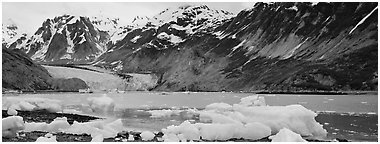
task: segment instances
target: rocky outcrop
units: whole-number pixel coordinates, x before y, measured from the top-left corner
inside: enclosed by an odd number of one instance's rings
[[[44,90],[49,89],[50,85],[47,81],[52,78],[47,71],[41,66],[36,64],[29,58],[24,54],[18,50],[14,50],[2,48],[2,87],[4,88],[20,90],[37,90],[35,89]]]
[[[2,87],[7,90],[35,91],[38,90],[48,90],[71,91],[78,91],[79,89],[83,89],[88,88],[87,84],[83,80],[76,78],[60,79],[52,78],[48,71],[40,65],[33,62],[26,54],[21,51],[17,49],[7,49],[3,47],[2,50]]]

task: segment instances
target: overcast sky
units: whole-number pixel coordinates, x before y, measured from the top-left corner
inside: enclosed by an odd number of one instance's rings
[[[229,11],[235,14],[244,9],[252,7],[254,3],[246,2],[210,2],[206,3],[178,2],[54,2],[50,3],[44,2],[35,2],[31,3],[21,2],[2,2],[2,21],[6,21],[11,18],[20,28],[25,30],[29,33],[34,33],[42,24],[47,18],[53,18],[60,15],[67,14],[87,16],[96,16],[100,14],[106,17],[120,18],[120,23],[126,24],[131,22],[134,17],[138,15],[141,16],[152,16],[157,14],[161,11],[169,7],[177,7],[186,4],[207,4],[210,8],[219,10],[221,9]]]

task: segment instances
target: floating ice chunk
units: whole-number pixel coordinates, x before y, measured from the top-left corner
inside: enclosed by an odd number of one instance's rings
[[[301,135],[298,134],[286,128],[284,128],[280,130],[276,135],[268,137],[270,138],[268,139],[272,139],[272,142],[307,142],[303,139],[302,139]]]
[[[145,131],[140,134],[140,135],[143,141],[148,141],[152,140],[155,136],[154,133],[153,133],[149,131]]]
[[[25,123],[25,132],[38,131],[55,132],[59,132],[63,130],[63,129],[67,129],[71,126],[70,125],[67,121],[67,118],[65,117],[59,117],[55,119],[49,124],[45,123],[46,122],[38,123],[33,122],[29,123]]]
[[[49,124],[48,123],[47,130],[49,132],[58,132],[62,129],[66,129],[70,127],[70,125],[67,121],[67,118],[65,117],[59,117],[55,119]]]
[[[79,123],[75,121],[74,122],[69,128],[61,130],[64,131],[65,133],[82,134],[92,134],[90,135],[95,136],[101,134],[102,134],[104,138],[116,137],[117,133],[124,130],[124,127],[122,123],[121,119],[118,119],[113,121],[111,120],[100,120],[89,122],[83,123]]]
[[[169,126],[165,129],[161,130],[163,131],[165,135],[168,134],[175,134],[177,135],[181,134],[181,137],[178,137],[183,140],[183,139],[188,140],[199,140],[200,138],[200,134],[199,130],[196,126],[192,124],[188,121],[184,121],[183,123],[178,126]]]
[[[214,104],[210,104],[205,107],[205,110],[214,110],[223,111],[227,111],[232,110],[232,106],[226,103],[212,103]]]
[[[22,117],[18,116],[11,116],[2,119],[2,137],[6,137],[9,138],[17,136],[17,132],[21,130],[25,129],[25,125]]]
[[[239,112],[247,117],[247,122],[258,122],[268,126],[271,128],[272,134],[278,133],[281,128],[287,128],[303,136],[310,136],[316,138],[324,138],[327,134],[326,130],[323,129],[322,125],[315,121],[314,117],[318,115],[312,111],[307,109],[301,105],[277,106],[272,106],[250,107],[246,107],[239,105],[234,105],[233,108],[234,110]]]
[[[9,109],[8,107],[7,114],[9,115],[13,115],[14,116],[18,114],[18,113],[14,108],[10,107]]]
[[[47,138],[50,138],[54,136],[52,135],[54,134],[49,133],[45,134],[46,139]]]
[[[34,110],[37,106],[31,104],[31,103],[24,101],[20,101],[19,104],[12,105],[11,107],[14,106],[14,107],[18,107],[19,109],[18,110],[30,111]]]
[[[114,100],[109,97],[108,97],[105,95],[101,96],[103,97],[91,97],[87,99],[88,101],[88,103],[93,112],[100,114],[104,114],[109,115],[113,113],[115,105]]]
[[[188,121],[186,121],[179,125],[180,127],[180,133],[183,134],[184,138],[187,140],[199,140],[200,138],[200,134],[199,129],[192,124]]]
[[[92,135],[91,134],[92,138],[91,142],[103,142],[104,138],[102,134],[98,134],[94,136]]]
[[[47,131],[48,124],[44,122],[39,123],[33,122],[29,123],[25,123],[25,129],[23,131],[27,132],[36,131]]]
[[[41,137],[37,138],[36,142],[57,142],[56,137],[57,136],[53,136],[51,137]]]
[[[266,106],[265,100],[264,97],[260,97],[257,95],[253,95],[251,96],[246,97],[242,98],[241,97],[241,102],[238,104],[245,106]]]
[[[13,108],[16,110],[30,111],[37,110],[46,110],[50,112],[58,112],[62,111],[62,107],[59,100],[55,100],[44,98],[25,98],[11,97],[7,97],[3,103],[3,108]]]
[[[164,142],[179,142],[179,139],[176,134],[168,133],[170,134],[166,134],[163,136]]]

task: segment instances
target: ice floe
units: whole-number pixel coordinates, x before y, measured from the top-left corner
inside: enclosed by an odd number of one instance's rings
[[[46,110],[50,112],[61,112],[62,110],[62,105],[60,101],[46,98],[27,98],[9,97],[5,97],[7,98],[3,99],[3,106],[2,104],[3,109],[7,109],[5,110],[12,109],[25,111],[42,110]]]
[[[25,125],[22,117],[18,116],[11,116],[2,119],[2,137],[8,137],[8,138],[17,136],[17,132],[21,130],[25,129]]]
[[[315,121],[317,114],[312,111],[307,109],[301,105],[275,106],[267,106],[264,98],[257,95],[246,97],[241,99],[240,103],[231,105],[224,103],[214,103],[206,106],[205,110],[198,111],[200,123],[191,124],[188,120],[177,126],[170,126],[162,130],[166,136],[164,137],[164,141],[176,141],[184,138],[187,140],[196,140],[200,138],[208,140],[227,140],[233,138],[242,138],[255,140],[279,133],[281,130],[285,131],[285,135],[289,133],[282,129],[287,129],[301,136],[316,138],[325,138],[327,134],[327,130],[323,129],[322,125]]]

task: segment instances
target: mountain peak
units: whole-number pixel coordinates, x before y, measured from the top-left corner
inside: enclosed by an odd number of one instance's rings
[[[2,43],[7,45],[7,47],[12,43],[16,41],[17,39],[21,37],[25,37],[27,36],[26,32],[18,27],[17,22],[16,24],[13,20],[9,18],[9,19],[6,20],[2,22]]]
[[[196,23],[201,20],[202,21],[207,21],[212,23],[233,17],[234,15],[230,12],[223,10],[215,10],[211,9],[206,5],[196,5],[186,4],[178,7],[174,7],[168,8],[164,10],[150,18],[148,17],[144,17],[138,16],[133,19],[132,24],[133,25],[139,27],[150,25],[156,26],[160,26],[166,23],[173,22],[179,23],[181,21],[187,21],[187,23],[193,23],[193,25],[197,25]]]

